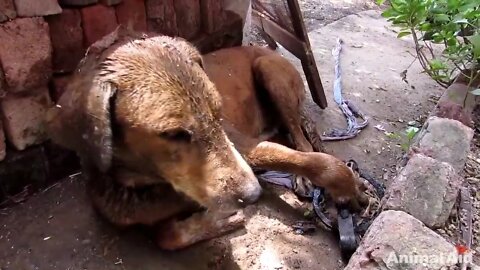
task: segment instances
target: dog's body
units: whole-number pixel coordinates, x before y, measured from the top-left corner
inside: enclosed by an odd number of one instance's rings
[[[273,52],[260,47],[242,47],[223,50],[201,57],[196,49],[184,41],[161,36],[148,38],[136,34],[126,33],[120,29],[93,45],[89,51],[56,108],[49,112],[49,130],[54,141],[77,152],[81,159],[94,205],[107,219],[118,225],[146,224],[159,226],[158,243],[164,249],[178,249],[225,233],[241,225],[244,219],[238,211],[245,203],[253,203],[259,198],[261,190],[251,168],[281,170],[305,176],[317,185],[325,187],[338,203],[356,203],[360,195],[353,173],[339,160],[329,155],[311,151],[320,149],[320,142],[311,123],[301,109],[305,98],[303,84],[299,74],[289,62]],[[291,140],[290,145],[287,137],[279,135],[275,130],[287,130]],[[191,216],[181,221],[175,219],[182,214],[195,212]],[[299,150],[294,150],[284,145],[289,145]]]

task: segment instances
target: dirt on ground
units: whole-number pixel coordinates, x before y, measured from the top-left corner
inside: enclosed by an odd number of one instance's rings
[[[297,235],[291,227],[296,221],[303,220],[308,205],[297,200],[294,195],[280,188],[267,186],[260,202],[246,209],[247,222],[246,228],[229,235],[197,245],[180,252],[164,252],[155,247],[145,227],[120,230],[112,227],[96,215],[85,195],[83,182],[79,176],[74,176],[12,208],[0,210],[0,269],[140,269],[144,270],[159,269],[342,269],[345,263],[341,260],[337,235],[320,227],[313,234]],[[420,126],[443,91],[423,73],[417,63],[412,64],[413,44],[406,39],[398,40],[394,29],[381,18],[378,11],[358,12],[363,10],[376,8],[371,1],[301,1],[314,53],[330,106],[325,110],[320,110],[310,99],[307,105],[317,122],[318,129],[322,132],[345,126],[345,119],[332,101],[333,61],[330,52],[339,36],[345,41],[342,57],[344,96],[351,100],[370,118],[370,124],[357,138],[347,141],[326,143],[327,151],[343,159],[355,159],[363,170],[388,183],[396,173],[396,165],[403,154],[399,140],[391,139],[385,132],[402,133],[410,124]],[[301,70],[299,61],[280,48],[278,49]],[[402,80],[401,72],[408,68],[408,83]]]

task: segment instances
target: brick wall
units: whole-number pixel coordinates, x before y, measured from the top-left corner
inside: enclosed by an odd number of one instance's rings
[[[12,161],[20,160],[18,153],[31,151],[37,153],[38,147],[48,140],[44,124],[45,111],[58,100],[68,80],[89,45],[112,31],[120,24],[138,31],[147,31],[183,37],[193,42],[203,52],[211,51],[219,48],[241,44],[243,21],[237,13],[227,10],[223,4],[233,0],[0,0],[0,162],[0,178],[4,176],[1,171],[6,172]],[[0,179],[0,187],[2,183],[5,179]],[[57,160],[55,164],[62,164]]]

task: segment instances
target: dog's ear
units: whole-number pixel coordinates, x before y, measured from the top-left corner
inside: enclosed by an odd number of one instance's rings
[[[116,93],[116,88],[112,83],[101,81],[90,81],[84,78],[77,77],[73,79],[60,99],[57,106],[51,109],[47,114],[47,127],[49,134],[53,141],[65,147],[75,151],[79,155],[83,162],[87,162],[96,167],[102,172],[107,172],[111,165],[113,152],[112,148],[111,107],[112,99]]]

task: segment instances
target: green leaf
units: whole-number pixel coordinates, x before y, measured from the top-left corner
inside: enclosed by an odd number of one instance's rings
[[[480,57],[480,34],[478,34],[476,35],[467,37],[468,41],[469,40],[473,47],[473,52],[475,57]]]
[[[450,20],[449,16],[445,14],[438,14],[434,16],[434,20],[437,22],[449,22]]]
[[[429,65],[431,70],[442,70],[446,68],[446,66],[441,60],[437,59],[433,59],[429,61]]]
[[[404,32],[400,32],[397,36],[397,38],[400,38],[411,34],[411,32],[409,31],[402,31]]]
[[[419,130],[419,128],[411,126],[407,128],[406,131],[407,138],[408,140],[412,140],[415,135],[416,135]]]
[[[399,15],[399,13],[393,9],[391,8],[390,8],[386,10],[380,14],[385,18],[391,18]]]
[[[382,5],[385,1],[386,0],[376,0],[376,4],[378,5]]]
[[[472,91],[471,90],[471,94],[478,96],[480,96],[480,88],[478,88]]]

